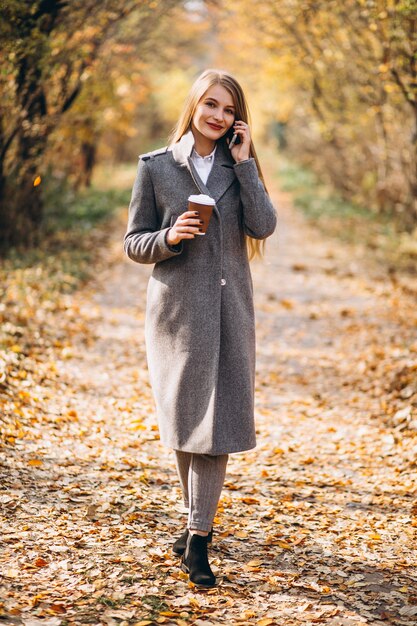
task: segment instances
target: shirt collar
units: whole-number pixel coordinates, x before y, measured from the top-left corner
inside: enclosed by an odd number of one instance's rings
[[[203,157],[197,153],[194,147],[193,148],[191,154],[191,158],[196,158],[204,161],[208,161],[211,162],[214,158],[217,146],[216,144],[213,150],[210,154]]]
[[[174,159],[180,166],[189,167],[188,163],[194,144],[194,137],[192,131],[188,130],[177,143],[172,144],[168,147],[168,151],[172,151],[172,155]],[[221,137],[216,144],[216,152],[215,161],[220,165],[224,165],[227,167],[231,167],[234,165],[234,161],[232,157],[225,141]]]

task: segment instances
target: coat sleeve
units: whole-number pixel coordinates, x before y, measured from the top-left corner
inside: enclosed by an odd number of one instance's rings
[[[129,210],[127,231],[124,237],[124,250],[127,256],[132,260],[139,263],[155,263],[163,261],[181,253],[183,249],[182,242],[175,246],[170,246],[165,239],[170,227],[160,229],[152,178],[146,161],[140,158],[136,177],[133,187]]]
[[[243,227],[246,234],[251,237],[257,239],[264,239],[269,236],[274,232],[277,221],[276,211],[262,182],[259,177],[255,159],[251,158],[237,163],[233,166],[240,185],[240,192],[243,211]]]

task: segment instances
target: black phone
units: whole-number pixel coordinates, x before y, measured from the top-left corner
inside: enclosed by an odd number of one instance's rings
[[[233,127],[231,127],[228,132],[229,144],[229,149],[231,149],[234,145],[238,145],[242,142],[241,141],[239,134],[235,133]]]

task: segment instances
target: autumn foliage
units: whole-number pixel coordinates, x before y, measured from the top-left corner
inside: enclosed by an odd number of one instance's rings
[[[153,32],[158,28],[161,15],[166,15],[177,2],[173,0],[132,0],[101,2],[94,0],[42,0],[32,1],[8,0],[4,5],[0,29],[1,72],[0,85],[2,96],[0,121],[0,243],[4,249],[13,244],[36,243],[43,214],[43,185],[36,182],[54,168],[63,177],[67,172],[66,164],[59,163],[59,153],[48,154],[54,132],[62,133],[63,143],[70,134],[72,146],[76,136],[80,158],[76,166],[83,171],[74,180],[88,183],[95,160],[97,116],[104,117],[106,105],[117,96],[117,87],[105,73],[109,63],[117,63],[118,55],[123,54],[126,62],[133,51],[137,57],[144,53]],[[88,98],[81,109],[74,128],[74,120],[68,115],[82,93]],[[133,89],[137,82],[134,75],[132,81]],[[71,161],[70,151],[64,156]]]
[[[262,107],[269,117],[276,122],[275,129],[282,143],[297,160],[307,164],[325,180],[330,181],[343,197],[389,215],[412,231],[417,221],[417,5],[415,0],[332,0],[308,2],[301,0],[261,0],[256,3],[256,17],[254,21],[250,3],[245,0],[224,0],[229,19],[220,20],[223,40],[236,68],[244,62],[256,76],[251,85],[262,95]]]
[[[416,292],[411,279],[417,253],[416,84],[416,0],[196,0],[2,0],[0,30],[0,249],[5,255],[0,270],[0,490],[1,552],[0,621],[27,626],[155,626],[206,626],[415,625],[417,616],[415,562],[417,435],[417,391]],[[146,362],[144,318],[149,266],[133,264],[123,256],[122,243],[137,154],[164,145],[194,76],[209,65],[234,71],[246,89],[252,112],[254,133],[271,193],[278,210],[279,226],[266,248],[266,259],[252,264],[257,324],[256,412],[258,448],[232,457],[217,514],[210,559],[220,579],[219,587],[204,592],[191,586],[170,546],[186,524],[172,454],[160,444]],[[305,177],[301,193],[316,201],[308,224],[291,205],[284,171],[300,172],[299,163],[316,172]],[[313,178],[325,186],[333,212],[324,213]],[[388,260],[381,241],[396,228],[400,231]]]
[[[276,1],[221,0],[189,3],[178,0],[126,0],[120,1],[6,0],[0,27],[0,86],[2,94],[0,145],[0,238],[3,249],[18,243],[35,243],[42,220],[45,191],[52,184],[58,190],[63,181],[77,188],[90,184],[93,169],[99,160],[134,160],[139,152],[164,144],[179,111],[180,103],[196,73],[210,64],[235,72],[249,93],[258,135],[278,140],[280,148],[297,161],[309,166],[344,198],[390,217],[399,228],[413,232],[417,218],[417,34],[417,9],[415,0],[286,0]]]

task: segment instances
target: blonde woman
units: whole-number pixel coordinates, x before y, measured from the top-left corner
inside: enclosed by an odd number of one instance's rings
[[[125,252],[134,262],[155,264],[148,286],[145,332],[149,374],[155,399],[161,442],[174,450],[177,468],[185,505],[189,511],[187,528],[173,545],[173,551],[182,557],[181,566],[193,583],[207,587],[215,586],[216,580],[208,562],[207,545],[211,539],[213,521],[224,482],[228,454],[252,449],[256,445],[254,415],[255,335],[252,283],[248,259],[261,251],[262,241],[274,232],[276,224],[276,214],[264,185],[261,171],[251,137],[246,100],[240,84],[227,72],[209,69],[202,73],[193,85],[168,147],[141,156],[130,202],[128,226],[124,241]],[[201,236],[201,222],[198,212],[188,210],[187,199],[192,194],[206,194],[216,201],[207,232]]]

